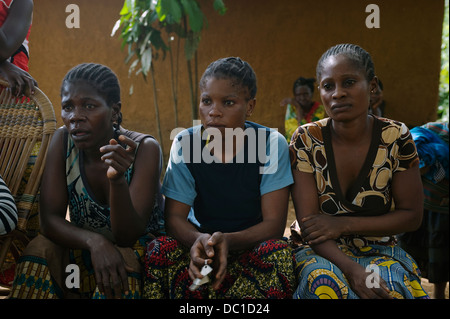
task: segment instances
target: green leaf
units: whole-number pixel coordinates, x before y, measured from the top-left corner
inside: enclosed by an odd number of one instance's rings
[[[130,8],[129,4],[130,0],[126,0],[125,2],[124,0],[124,4],[120,12],[120,14],[121,16],[126,15],[130,13]]]
[[[200,32],[203,26],[204,15],[203,14],[198,4],[195,0],[181,0],[181,3],[183,7],[184,11],[188,17],[189,25],[193,32]]]
[[[214,0],[213,5],[214,9],[221,15],[224,15],[226,13],[227,9],[225,6],[225,5],[222,0]]]
[[[162,1],[158,1],[155,7],[155,10],[157,13],[159,19],[162,23],[166,18],[166,14],[163,9],[162,5]]]
[[[192,33],[186,38],[185,47],[185,56],[188,61],[191,60],[194,56],[198,48],[200,40],[200,35],[198,34],[192,34]]]
[[[175,23],[179,23],[181,19],[182,15],[182,9],[178,1],[179,0],[159,0],[155,8],[158,14],[158,16],[161,22],[165,21],[166,19],[169,24]]]
[[[145,77],[147,76],[148,72],[150,69],[152,61],[152,52],[151,47],[148,47],[143,53],[141,57],[141,61],[142,71]]]

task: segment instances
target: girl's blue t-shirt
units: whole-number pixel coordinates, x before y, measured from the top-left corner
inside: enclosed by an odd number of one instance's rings
[[[288,145],[283,136],[275,130],[252,122],[246,121],[244,130],[234,130],[235,138],[244,138],[244,147],[228,163],[222,163],[215,157],[211,155],[210,150],[221,148],[220,139],[215,137],[212,142],[208,144],[209,134],[199,125],[182,131],[175,137],[172,145],[168,167],[164,177],[162,191],[165,196],[181,202],[191,206],[188,220],[201,230],[207,232],[221,231],[226,232],[239,231],[250,227],[262,221],[261,202],[261,196],[270,192],[292,185],[293,179],[290,164]]]

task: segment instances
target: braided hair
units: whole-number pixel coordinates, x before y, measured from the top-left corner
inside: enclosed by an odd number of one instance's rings
[[[350,44],[339,44],[332,47],[325,52],[321,57],[318,62],[316,70],[316,75],[319,80],[323,69],[323,64],[325,60],[332,56],[343,55],[348,58],[352,61],[360,68],[364,70],[366,77],[367,81],[371,81],[375,75],[374,64],[371,57],[369,53],[358,45]]]
[[[256,95],[257,89],[257,82],[255,73],[251,66],[246,62],[242,60],[238,57],[227,57],[213,62],[208,66],[201,78],[199,84],[200,88],[204,88],[209,77],[213,77],[219,79],[225,78],[235,80],[234,84],[248,89],[250,96],[249,100],[254,99]]]
[[[108,67],[100,64],[92,63],[83,63],[74,67],[67,73],[62,82],[61,91],[66,82],[74,82],[78,80],[86,81],[98,90],[104,96],[108,106],[112,106],[114,104],[119,104],[121,100],[120,93],[120,86],[119,81],[115,73]],[[122,119],[122,113],[119,112],[117,121],[117,125],[120,126]]]
[[[296,88],[302,86],[306,86],[310,88],[311,92],[312,95],[314,91],[314,88],[315,78],[310,78],[298,77],[300,78],[296,79],[293,85],[293,94],[295,95]]]

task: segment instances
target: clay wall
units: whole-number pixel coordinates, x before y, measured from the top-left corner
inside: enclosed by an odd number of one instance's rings
[[[278,105],[281,99],[292,94],[292,82],[300,75],[308,77],[315,76],[316,63],[322,53],[334,44],[348,42],[359,44],[371,53],[374,60],[377,74],[385,85],[386,116],[402,121],[410,126],[419,125],[435,119],[438,96],[441,35],[444,0],[344,0],[284,0],[280,1],[258,0],[224,0],[228,10],[224,16],[219,15],[212,9],[212,0],[200,0],[202,8],[208,18],[208,28],[203,33],[198,54],[199,71],[200,75],[209,63],[216,59],[227,56],[239,56],[250,63],[255,70],[258,78],[257,108],[251,120],[282,130],[285,110]],[[30,42],[30,71],[53,102],[59,120],[60,107],[59,92],[62,78],[71,67],[81,62],[94,62],[106,64],[117,73],[121,81],[124,124],[128,129],[144,132],[157,136],[153,93],[151,82],[145,82],[142,77],[128,74],[129,65],[125,65],[126,50],[121,50],[121,40],[117,35],[111,38],[111,31],[117,19],[124,0],[35,0],[34,18]],[[165,153],[169,150],[171,142],[169,137],[174,125],[174,118],[170,82],[170,66],[168,60],[159,59],[155,64],[158,100]],[[180,61],[179,98],[179,126],[188,127],[192,125],[186,66],[183,57]],[[380,10],[380,28],[367,28],[366,23],[366,6],[372,3],[377,4]],[[66,17],[71,14],[65,10],[69,4],[77,4],[80,10],[80,28],[66,28]],[[128,93],[133,86],[133,95]]]

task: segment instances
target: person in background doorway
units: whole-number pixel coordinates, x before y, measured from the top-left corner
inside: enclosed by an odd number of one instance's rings
[[[292,136],[298,126],[304,124],[322,119],[327,116],[323,107],[319,102],[313,100],[315,78],[308,78],[300,77],[293,83],[293,98],[289,97],[283,99],[280,103],[281,107],[286,107],[285,122],[285,136],[288,142],[290,142]]]

